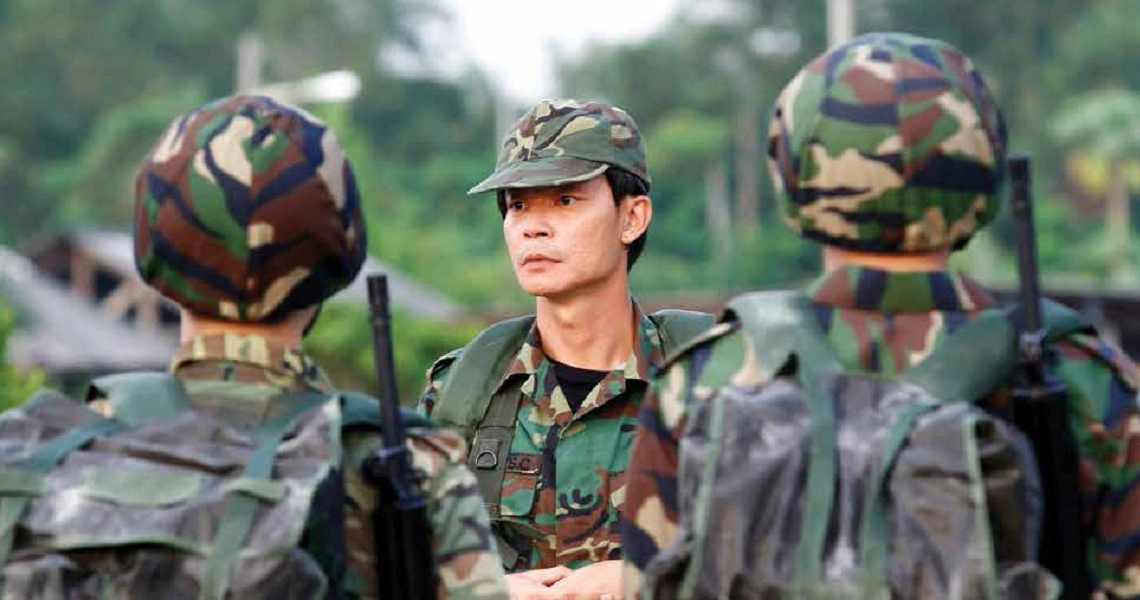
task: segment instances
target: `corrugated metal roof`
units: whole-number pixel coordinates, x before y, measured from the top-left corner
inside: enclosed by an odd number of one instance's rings
[[[174,336],[138,330],[107,319],[100,314],[96,307],[73,295],[69,290],[41,272],[24,255],[0,246],[0,292],[20,315],[24,325],[11,336],[7,359],[20,366],[41,368],[51,372],[97,372],[147,368],[165,368],[178,343]]]
[[[365,275],[380,272],[387,273],[391,300],[394,308],[417,316],[434,320],[450,322],[464,318],[468,314],[462,306],[377,259],[370,256],[366,261],[361,273],[351,285],[333,298],[334,301],[350,301],[367,302]],[[132,241],[129,233],[98,230],[78,230],[62,236],[81,250],[124,277],[138,278],[134,265]]]

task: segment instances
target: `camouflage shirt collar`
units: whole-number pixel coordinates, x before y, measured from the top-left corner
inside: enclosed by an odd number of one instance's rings
[[[995,306],[997,301],[980,284],[962,273],[945,271],[915,272],[893,272],[866,267],[848,266],[824,273],[809,287],[809,294],[814,301],[840,308],[884,312],[971,311]]]
[[[260,336],[222,333],[198,336],[183,344],[175,354],[170,369],[178,377],[198,379],[228,379],[271,384],[286,389],[309,389],[321,391],[331,391],[333,387],[325,374],[317,365],[314,360],[299,349],[293,349]]]
[[[636,300],[631,299],[635,321],[638,325],[634,347],[629,357],[621,368],[624,379],[630,379],[648,382],[651,376],[661,368],[664,358],[659,333],[653,322],[642,310]],[[515,376],[530,376],[537,372],[542,363],[546,358],[542,350],[541,336],[536,321],[531,327],[525,342],[503,378],[503,382]]]

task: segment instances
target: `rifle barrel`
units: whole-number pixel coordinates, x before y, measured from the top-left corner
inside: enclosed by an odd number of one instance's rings
[[[378,396],[384,426],[381,433],[384,445],[390,451],[397,451],[403,448],[404,432],[399,410],[399,398],[395,375],[393,348],[391,341],[391,322],[389,310],[389,296],[386,274],[374,274],[367,277],[367,285],[372,329],[373,355],[378,381]],[[403,469],[403,465],[395,465],[399,469]]]
[[[1031,190],[1029,157],[1024,154],[1011,155],[1008,161],[1011,179],[1011,203],[1013,222],[1017,244],[1022,307],[1024,320],[1023,331],[1031,335],[1036,334],[1042,329],[1039,274],[1037,268],[1037,253]]]

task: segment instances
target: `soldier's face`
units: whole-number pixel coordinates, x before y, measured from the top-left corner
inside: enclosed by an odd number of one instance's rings
[[[616,207],[609,184],[602,174],[590,180],[562,186],[509,190],[506,197],[506,213],[503,224],[505,237],[513,267],[520,286],[529,294],[553,299],[586,291],[590,288],[612,282],[614,277],[624,277],[626,272],[626,255],[623,239],[623,231],[628,236],[629,220],[623,205]]]

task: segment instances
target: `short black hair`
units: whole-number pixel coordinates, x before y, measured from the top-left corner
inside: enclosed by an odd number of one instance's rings
[[[631,196],[648,195],[650,190],[650,183],[639,176],[619,167],[611,166],[604,173],[605,177],[613,195],[615,206],[619,206],[626,197]],[[648,228],[636,239],[626,246],[627,252],[627,271],[631,269],[640,256],[647,242]],[[507,189],[497,189],[496,194],[497,206],[501,215],[505,219],[507,209],[506,202]]]

